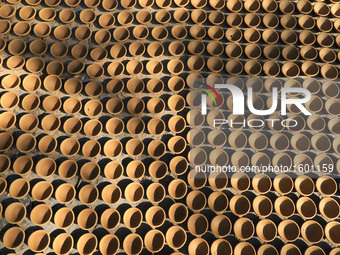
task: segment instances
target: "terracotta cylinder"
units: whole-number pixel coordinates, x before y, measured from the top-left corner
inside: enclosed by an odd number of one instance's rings
[[[236,195],[231,198],[229,204],[230,209],[235,215],[242,216],[248,213],[250,209],[250,202],[247,197],[246,197],[243,195]]]
[[[244,3],[244,8],[249,12],[255,12],[259,10],[260,8],[260,2],[257,0],[246,0]]]
[[[53,250],[59,255],[61,255],[68,254],[72,249],[74,242],[73,238],[70,234],[66,233],[62,233],[55,237],[55,238],[52,245]]]
[[[25,63],[25,59],[21,56],[15,55],[17,56],[12,56],[8,58],[6,63],[8,68],[12,70],[17,70],[22,69]],[[2,59],[1,62],[2,64]]]
[[[130,156],[135,157],[139,156],[143,153],[144,149],[144,144],[141,140],[137,139],[130,139],[126,144],[125,149],[126,151]]]
[[[114,0],[103,0],[102,2],[102,6],[104,9],[104,10],[108,11],[112,11],[116,9],[118,5],[118,1]]]
[[[52,211],[51,207],[45,204],[39,204],[33,208],[30,215],[30,219],[34,224],[39,226],[44,225],[48,223],[52,217],[53,212]]]
[[[6,35],[10,32],[11,28],[11,24],[10,22],[6,20],[2,20],[0,23],[1,27],[2,27],[0,31],[0,35]]]
[[[284,174],[280,174],[275,177],[273,181],[273,186],[276,191],[283,195],[287,194],[292,191],[294,184],[293,185],[293,180],[288,175]]]
[[[203,26],[199,25],[195,25],[191,27],[189,31],[190,35],[195,39],[202,39],[206,34],[206,30]]]
[[[306,219],[310,219],[314,217],[316,215],[317,211],[316,205],[315,205],[314,201],[307,197],[300,197],[296,203],[296,207],[298,212],[302,217]]]
[[[47,21],[48,22],[54,20],[56,16],[56,11],[52,8],[44,8],[40,10],[38,14],[39,14],[39,16],[43,21]]]
[[[92,64],[87,67],[86,72],[88,76],[95,79],[95,78],[99,78],[104,74],[104,70],[103,67],[98,64]]]
[[[323,17],[321,17],[317,19],[316,24],[317,27],[319,31],[324,32],[329,32],[333,29],[333,25],[332,21],[327,18]]]
[[[44,230],[35,230],[28,238],[28,245],[31,250],[36,252],[40,252],[46,249],[48,246],[50,242],[50,237],[48,233]]]
[[[307,0],[299,0],[296,5],[298,11],[302,14],[308,14],[312,11],[313,7],[311,3]]]
[[[58,186],[58,187],[55,191],[55,198],[59,201],[57,202],[63,203],[67,203],[71,202],[74,198],[76,194],[76,190],[75,189],[72,185],[65,183]]]
[[[13,144],[14,139],[11,133],[4,132],[6,133],[1,133],[0,136],[2,143],[0,145],[0,151],[7,151]]]
[[[199,166],[203,164],[207,161],[207,155],[203,148],[194,148],[189,152],[188,157],[190,163],[196,166]]]
[[[18,227],[11,227],[4,233],[3,238],[3,243],[6,248],[11,249],[15,249],[19,247],[23,244],[25,237],[25,231]]]
[[[223,254],[227,255],[231,255],[232,253],[232,247],[228,241],[222,239],[218,239],[214,241],[211,246],[211,253],[217,255],[221,255]]]
[[[188,210],[187,208],[184,204],[180,203],[175,203],[169,208],[169,212],[168,212],[170,220],[177,224],[182,223],[187,219],[188,215]]]
[[[228,197],[222,192],[217,191],[210,194],[208,200],[208,204],[210,209],[217,213],[223,212],[227,208],[228,204]]]
[[[238,151],[233,153],[230,160],[231,160],[232,165],[238,168],[240,168],[242,166],[247,166],[249,163],[249,157],[244,152]]]
[[[19,39],[15,39],[15,40],[9,42],[8,46],[8,50],[10,54],[15,55],[21,55],[24,51],[25,53],[26,48],[26,44],[23,40]]]
[[[165,103],[161,98],[153,97],[155,98],[151,98],[147,103],[147,107],[148,111],[152,114],[158,114],[163,112],[165,108]]]
[[[277,235],[277,228],[273,221],[266,219],[262,219],[264,220],[259,221],[256,226],[256,231],[257,237],[258,235],[260,239],[266,242],[270,242],[275,239],[275,238]],[[242,230],[243,232],[243,229]]]
[[[190,129],[187,135],[187,141],[190,145],[197,146],[203,144],[203,143],[205,140],[205,135],[203,131],[199,129]]]
[[[264,34],[267,30],[272,31],[274,30],[270,30],[277,27],[279,24],[279,20],[277,16],[273,14],[268,14],[264,15],[262,20],[263,20],[264,25],[268,28],[270,28],[272,29],[268,29],[263,32],[262,36],[264,37]]]
[[[302,195],[307,196],[311,195],[314,191],[315,186],[313,181],[310,177],[306,176],[300,176],[295,179],[295,189]]]
[[[80,16],[79,17],[82,23],[88,24],[92,24],[96,18],[96,15],[93,10],[89,9],[85,9],[80,12]]]
[[[16,8],[14,6],[6,4],[7,5],[3,5],[0,9],[0,17],[4,19],[11,19],[15,16],[16,12]]]
[[[277,10],[278,6],[279,5],[275,2],[277,1],[271,0],[266,0],[262,2],[262,8],[267,12],[275,12]]]
[[[116,228],[120,221],[120,216],[119,212],[115,209],[111,208],[107,208],[102,214],[100,220],[101,224],[105,229],[110,230]]]
[[[143,177],[145,173],[145,166],[142,162],[138,160],[134,160],[129,163],[128,164],[126,168],[126,174],[132,179],[139,179]]]
[[[17,180],[13,181],[9,188],[9,194],[13,197],[18,199],[23,198],[27,195],[30,189],[30,185],[28,181],[25,180],[20,178],[21,179],[15,179]]]
[[[80,26],[75,30],[75,37],[76,37],[78,41],[84,41],[88,40],[91,36],[92,34],[92,30],[88,27],[84,25]]]
[[[334,43],[334,38],[330,35],[327,33],[320,33],[317,37],[317,41],[320,46],[327,47],[331,47]]]
[[[146,211],[145,215],[145,219],[148,224],[153,227],[158,227],[162,225],[163,225],[164,222],[166,217],[165,211],[159,206],[152,206]]]
[[[125,197],[129,202],[134,203],[138,202],[143,198],[144,194],[144,189],[142,185],[138,183],[131,183],[127,185],[125,189],[124,194]]]
[[[205,207],[206,203],[206,197],[202,192],[193,190],[195,191],[190,192],[187,196],[186,202],[189,208],[195,212],[198,211],[202,210]],[[213,203],[210,204],[213,206]],[[224,201],[224,202],[228,203],[225,201]],[[225,206],[224,204],[223,208]],[[222,198],[223,200],[223,197]]]
[[[23,134],[17,139],[16,144],[17,149],[22,152],[25,153],[32,151],[35,148],[36,144],[36,139],[33,135],[29,134],[25,133],[27,134]]]
[[[120,216],[119,212],[115,209],[111,208],[109,208],[105,210],[101,216],[100,221],[101,224],[105,229],[110,230],[111,230],[117,227],[120,221]]]
[[[165,242],[165,238],[162,232],[158,230],[150,230],[145,236],[144,241],[146,249],[151,252],[159,252],[164,246]]]
[[[297,254],[300,255],[302,254],[300,250],[296,245],[289,243],[287,244],[282,247],[280,252],[283,254],[287,255],[291,253]]]
[[[330,220],[334,219],[338,217],[340,213],[340,207],[338,202],[332,198],[324,198],[320,201],[319,206],[319,210],[322,215],[323,216],[327,219],[331,219]]]
[[[209,244],[202,238],[195,238],[197,239],[193,239],[189,244],[188,250],[190,255],[202,254],[209,254]]]
[[[20,224],[26,217],[26,207],[22,204],[18,202],[14,202],[16,203],[12,203],[8,206],[7,207],[4,213],[5,218],[9,223],[14,224]]]
[[[251,255],[255,255],[256,253],[255,249],[250,243],[246,242],[241,242],[237,244],[234,249],[234,254],[237,255],[247,254]]]
[[[329,139],[326,135],[320,134],[315,134],[317,135],[313,135],[311,139],[311,143],[314,149],[321,152],[325,152],[329,150],[331,147],[331,143]]]
[[[79,132],[82,128],[83,125],[80,119],[76,118],[68,118],[64,123],[63,128],[65,132],[65,133],[70,134],[75,134]]]
[[[77,247],[77,251],[81,254],[90,254],[94,252],[97,246],[98,241],[95,235],[91,233],[85,233],[78,239],[76,249]]]
[[[242,9],[243,5],[241,1],[237,0],[228,0],[226,4],[227,8],[232,12],[238,12]]]
[[[283,196],[276,199],[274,205],[275,211],[282,217],[287,218],[293,215],[295,211],[295,207],[294,203],[289,197]]]
[[[314,47],[307,45],[305,46],[303,46],[300,50],[301,57],[305,59],[306,60],[314,60],[317,56],[317,51]]]
[[[148,122],[147,128],[150,134],[157,135],[158,135],[162,134],[165,130],[165,124],[163,120],[159,118],[154,118]]]
[[[296,77],[300,73],[300,69],[295,63],[291,62],[289,62],[285,63],[282,67],[282,70],[283,74],[287,77],[292,78]]]
[[[258,250],[258,254],[260,255],[271,254],[275,255],[279,255],[279,253],[275,247],[273,245],[269,244],[265,244],[261,246],[260,247]]]
[[[38,146],[39,151],[43,153],[44,154],[49,154],[53,153],[56,149],[58,144],[56,138],[52,137],[54,136],[47,135],[40,139]]]
[[[287,136],[283,134],[275,134],[271,137],[270,142],[271,147],[278,151],[282,150],[286,150],[288,147],[290,142]]]
[[[31,26],[28,22],[24,21],[20,21],[16,23],[15,24],[13,27],[13,33],[18,36],[25,36],[29,34],[31,30]]]
[[[171,138],[170,138],[167,145],[170,151],[175,154],[179,154],[183,152],[185,149],[187,144],[186,143],[185,139],[179,136],[175,136]]]
[[[308,61],[304,62],[301,66],[301,70],[306,76],[310,76],[312,77],[318,74],[319,72],[319,66],[315,63],[311,61]]]
[[[38,201],[44,201],[51,197],[52,194],[54,189],[51,183],[46,181],[41,181],[36,184],[33,187],[31,192],[34,199]]]
[[[73,211],[69,208],[67,207],[63,207],[59,209],[58,209],[56,213],[54,215],[54,222],[57,227],[63,229],[69,228],[73,223],[75,218]]]
[[[133,30],[133,35],[136,39],[141,40],[142,40],[148,37],[149,33],[149,31],[148,27],[147,27],[143,25],[138,25],[140,26],[135,26]]]
[[[303,152],[309,149],[310,145],[310,144],[309,140],[307,136],[303,134],[296,134],[291,137],[291,144],[294,149],[300,152]]]
[[[84,111],[87,116],[92,117],[98,116],[103,111],[103,107],[102,103],[98,100],[93,99],[89,101],[84,105]]]
[[[0,123],[1,121],[0,128],[3,130],[7,130],[13,127],[16,121],[16,117],[13,113],[9,112],[4,112],[0,114]]]
[[[236,190],[242,192],[248,190],[250,186],[250,180],[247,174],[241,172],[233,174],[230,180],[232,187]]]
[[[98,199],[99,193],[98,189],[93,185],[89,184],[88,184],[84,186],[80,189],[78,196],[80,201],[84,204],[88,205],[92,204]]]
[[[148,170],[149,170],[149,173],[152,178],[157,180],[160,179],[164,178],[167,173],[168,169],[167,165],[164,162],[160,161],[155,161],[151,163]]]
[[[173,41],[175,42],[171,42],[168,47],[169,52],[174,56],[179,56],[183,54],[185,50],[185,47],[183,43],[178,41]],[[168,69],[169,71],[169,67],[172,68],[175,66],[169,66]],[[190,44],[189,42],[188,49],[189,49]]]
[[[236,221],[234,224],[234,232],[236,237],[241,240],[247,240],[251,238],[254,234],[255,230],[255,228],[251,220],[250,220],[246,218],[241,218],[237,220]]]
[[[93,181],[97,179],[100,173],[100,168],[97,163],[93,162],[87,162],[81,167],[80,172],[81,177],[86,181]],[[94,145],[92,151],[95,151],[92,153],[97,153],[97,149]],[[98,145],[98,143],[93,144],[95,145]],[[89,147],[92,147],[92,143],[91,146]],[[85,149],[87,149],[86,147]]]
[[[177,249],[181,248],[185,243],[187,239],[187,237],[186,233],[182,227],[178,226],[173,226],[169,228],[166,233],[166,241],[168,245],[172,248]]]
[[[253,177],[252,181],[252,185],[255,191],[260,194],[264,194],[270,191],[272,184],[272,182],[268,175],[264,174],[257,174]]]
[[[330,196],[334,194],[337,190],[337,186],[336,182],[332,177],[324,176],[323,177],[319,177],[316,181],[316,183],[315,185],[318,192],[325,196]]]
[[[104,146],[103,149],[104,154],[108,157],[112,158],[116,158],[117,157],[121,154],[123,150],[123,146],[120,141],[115,139],[110,139],[112,140],[107,141]]]
[[[236,31],[238,30],[239,34],[240,32],[242,37],[242,32],[239,31],[238,28],[242,23],[243,21],[243,19],[241,15],[237,13],[231,13],[231,14],[227,16],[226,21],[228,25],[234,28],[235,29],[228,29],[226,35],[225,33],[226,38],[230,41],[238,41],[237,39],[231,40],[230,40],[231,38],[229,37],[231,32]],[[228,36],[227,34],[228,32]]]
[[[123,217],[123,221],[126,226],[131,229],[135,229],[137,228],[141,225],[143,216],[141,211],[137,208],[131,207],[125,211]]]
[[[71,9],[63,9],[59,14],[59,18],[62,22],[63,23],[67,24],[73,22],[76,16],[75,12]]]
[[[295,9],[294,4],[287,0],[283,1],[281,1],[279,5],[279,8],[281,12],[285,14],[289,14],[293,13]]]
[[[143,248],[143,241],[141,237],[137,234],[130,234],[126,236],[123,242],[123,248],[126,253],[127,254],[131,255],[136,254],[140,254]]]
[[[327,81],[322,84],[322,90],[323,94],[330,98],[335,97],[338,95],[340,91],[338,87],[335,83],[331,81]]]
[[[304,239],[308,242],[312,244],[320,242],[323,237],[324,233],[322,226],[317,222],[313,220],[309,220],[309,221],[304,222],[301,227],[301,234]]]
[[[70,74],[75,75],[82,73],[82,71],[83,71],[85,67],[84,63],[82,63],[82,62],[78,60],[73,60],[75,61],[70,62],[67,67],[67,70]]]
[[[111,98],[106,104],[106,109],[109,113],[114,114],[118,114],[122,112],[124,108],[124,104],[121,99],[117,98]],[[139,108],[136,110],[140,110]],[[138,107],[138,104],[137,105]]]
[[[310,246],[310,247],[306,249],[305,253],[306,255],[310,255],[314,253],[316,253],[324,255],[326,254],[323,250],[323,249],[319,247],[314,245],[315,246]]]
[[[97,223],[98,217],[96,212],[92,209],[91,209],[88,208],[83,210],[78,214],[77,221],[78,226],[83,229],[86,230],[92,229]]]
[[[28,113],[21,117],[19,121],[19,125],[20,129],[27,132],[31,132],[35,130],[38,126],[39,125],[39,121],[38,117],[32,114]]]
[[[299,237],[300,233],[300,229],[298,225],[295,221],[291,220],[284,220],[280,222],[278,226],[278,232],[280,236],[283,240],[291,242],[295,240]]]
[[[215,189],[216,190],[220,190],[226,187],[226,186],[228,182],[228,178],[226,174],[222,172],[215,172],[210,174],[208,179],[209,183],[209,185]]]
[[[180,199],[184,197],[186,195],[187,191],[187,187],[186,183],[182,180],[178,179],[174,179],[176,180],[171,181],[168,187],[168,191],[169,195],[175,199]]]
[[[1,156],[0,154],[0,173],[5,173],[9,168],[11,164],[11,162],[10,158],[6,155],[2,154]],[[7,187],[7,183],[3,178],[2,181],[0,185],[1,186],[5,186],[5,188]]]
[[[164,155],[166,150],[166,146],[165,145],[162,141],[158,140],[154,140],[150,142],[147,149],[149,155],[154,158],[158,158]]]
[[[68,156],[72,156],[78,153],[79,149],[80,149],[80,145],[78,141],[76,139],[72,138],[68,138],[64,140],[63,140],[60,145],[60,151],[61,151],[63,155]]]
[[[334,80],[335,79],[338,77],[338,70],[333,66],[329,64],[326,64],[322,66],[320,71],[323,78],[324,77],[326,79]]]
[[[325,109],[329,114],[334,115],[334,116],[339,114],[338,108],[339,104],[339,103],[340,102],[335,99],[328,99],[325,104]]]
[[[162,185],[158,183],[154,183],[148,186],[146,193],[148,200],[149,200],[153,203],[158,203],[162,201],[165,198],[166,192],[163,186],[164,185]]]
[[[338,237],[339,230],[340,228],[340,224],[338,222],[334,221],[330,222],[325,226],[325,235],[328,240],[332,243],[337,245],[338,243],[339,245],[340,241]]]

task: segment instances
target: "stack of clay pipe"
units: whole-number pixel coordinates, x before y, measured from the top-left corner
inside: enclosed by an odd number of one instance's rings
[[[214,0],[7,0],[0,3],[0,217],[3,224],[0,230],[0,254],[142,254],[237,255],[340,254],[340,224],[337,220],[340,214],[338,180],[333,174],[340,172],[339,103],[338,65],[340,60],[340,4],[335,1]],[[201,116],[199,106],[194,103],[201,96],[190,91],[190,79],[207,77],[221,79],[246,91],[249,86],[258,94],[254,99],[254,105],[258,110],[270,108],[272,88],[297,87],[308,89],[313,96],[305,106],[313,115],[305,116],[295,107],[288,106],[288,118],[299,123],[296,127],[283,128],[278,125],[257,127],[248,124],[227,129],[211,127],[215,118],[224,116],[229,121],[241,122],[264,117],[247,114],[243,116],[231,114],[233,103],[229,93],[220,94],[225,110],[214,109],[205,116]],[[334,172],[256,174],[195,171],[195,167],[229,164],[238,169],[247,166],[326,166]],[[267,118],[283,120],[278,110]],[[209,107],[214,108],[213,102],[208,100]]]

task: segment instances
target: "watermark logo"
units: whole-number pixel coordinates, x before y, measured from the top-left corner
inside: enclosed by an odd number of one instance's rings
[[[218,106],[217,102],[214,96],[210,91],[212,91],[215,95],[217,98],[219,102],[219,106],[223,105],[222,104],[222,101],[220,96],[217,92],[214,87],[211,86],[206,83],[202,82],[199,83],[204,87],[199,87],[199,89],[206,93],[206,94],[203,93],[201,96],[201,110],[203,115],[206,115],[207,113],[207,95],[209,95],[212,99],[216,107],[217,106]]]
[[[232,113],[235,115],[245,115],[245,96],[242,90],[235,85],[227,84],[216,84],[212,86],[202,82],[198,83],[204,87],[197,87],[204,92],[201,96],[201,111],[202,115],[207,115],[207,94],[211,97],[215,105],[218,106],[216,99],[210,91],[214,93],[219,102],[222,106],[222,100],[216,89],[220,89],[227,90],[231,92],[233,100]],[[305,115],[311,115],[311,113],[307,110],[303,104],[307,102],[311,99],[311,93],[307,89],[301,88],[295,88],[282,88],[280,93],[281,103],[281,115],[287,115],[287,105],[294,105]],[[276,111],[278,106],[279,96],[278,90],[275,86],[272,90],[272,104],[270,108],[265,110],[259,110],[254,107],[253,100],[254,93],[252,87],[248,87],[246,92],[247,96],[247,104],[248,110],[252,113],[256,115],[263,116],[272,114]],[[298,98],[289,98],[289,93],[296,93],[300,95],[304,95],[304,97]]]

